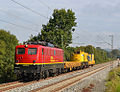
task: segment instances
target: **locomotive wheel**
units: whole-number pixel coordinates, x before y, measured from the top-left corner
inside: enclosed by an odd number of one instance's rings
[[[87,62],[86,64],[86,68],[90,67],[89,66]]]
[[[42,71],[41,75],[42,76],[40,77],[45,79],[45,75],[44,71]]]
[[[84,69],[86,67],[83,65],[82,64],[81,69]]]
[[[49,76],[52,77],[54,77],[54,74],[52,69],[47,72],[49,72]]]
[[[80,70],[82,68],[79,66],[78,70]]]
[[[49,72],[46,70],[42,72],[42,78],[44,78],[44,79],[48,77],[49,77]]]
[[[44,79],[47,78],[47,75],[45,70],[43,74],[45,76],[43,77]]]
[[[45,72],[45,76],[46,78],[49,77],[49,73],[47,69]]]
[[[61,68],[59,68],[59,74],[61,74]]]
[[[61,69],[61,73],[64,73],[65,71],[62,67]]]
[[[56,71],[56,76],[60,75],[59,74],[59,68],[57,68]]]
[[[39,74],[36,75],[36,80],[38,81],[41,77],[41,75]]]
[[[18,74],[17,76],[17,80],[22,81],[23,81],[23,77],[22,74]]]

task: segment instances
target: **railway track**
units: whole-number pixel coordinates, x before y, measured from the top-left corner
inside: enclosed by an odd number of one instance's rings
[[[81,80],[86,77],[91,75],[101,70],[106,68],[107,67],[111,65],[111,63],[107,62],[109,63],[100,64],[96,65],[93,67],[87,68],[83,70],[79,70],[71,72],[64,74],[62,74],[58,76],[54,77],[50,77],[44,80],[45,79],[42,79],[38,81],[34,81],[23,83],[25,82],[18,82],[18,81],[16,82],[5,84],[0,85],[0,92],[4,91],[9,92],[19,92],[17,91],[22,92],[37,92],[35,91],[42,92],[48,92],[49,89],[49,92],[53,92],[60,91],[60,90],[65,88],[75,83],[80,80]]]
[[[16,82],[5,83],[0,85],[0,92],[3,91],[5,90],[3,89],[7,89],[11,87],[15,86],[22,83],[19,83],[19,81],[14,81]]]
[[[105,66],[94,70],[86,73],[81,74],[83,75],[80,74],[67,79],[65,79],[61,81],[48,85],[42,87],[31,91],[29,92],[48,92],[49,89],[49,92],[57,92],[57,91],[61,92],[62,90],[63,89],[81,80],[97,72],[102,70],[111,65],[110,63],[109,65],[107,65]]]
[[[32,83],[36,83],[44,80],[41,80],[37,81],[23,82],[17,81],[3,84],[0,85],[0,92],[7,91],[8,91],[15,88],[23,87],[27,85],[31,85]]]

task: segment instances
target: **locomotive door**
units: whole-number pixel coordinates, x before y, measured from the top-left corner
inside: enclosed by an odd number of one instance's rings
[[[44,52],[44,48],[42,48],[42,64],[44,68],[45,59]]]

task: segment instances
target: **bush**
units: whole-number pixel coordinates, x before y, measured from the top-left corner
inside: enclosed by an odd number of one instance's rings
[[[7,32],[4,30],[0,30],[0,83],[4,82],[13,81],[15,79],[14,70],[14,58],[15,50],[15,46],[18,45],[18,41],[16,37],[17,36],[15,36],[11,34],[9,33],[11,32]]]

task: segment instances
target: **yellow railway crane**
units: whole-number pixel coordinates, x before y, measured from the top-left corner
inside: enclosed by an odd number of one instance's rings
[[[86,67],[93,66],[95,64],[94,55],[95,54],[89,54],[83,51],[77,51],[76,54],[75,52],[71,58],[71,61],[66,61],[64,65],[64,69],[65,68],[71,71],[71,70],[76,69],[85,68]]]

